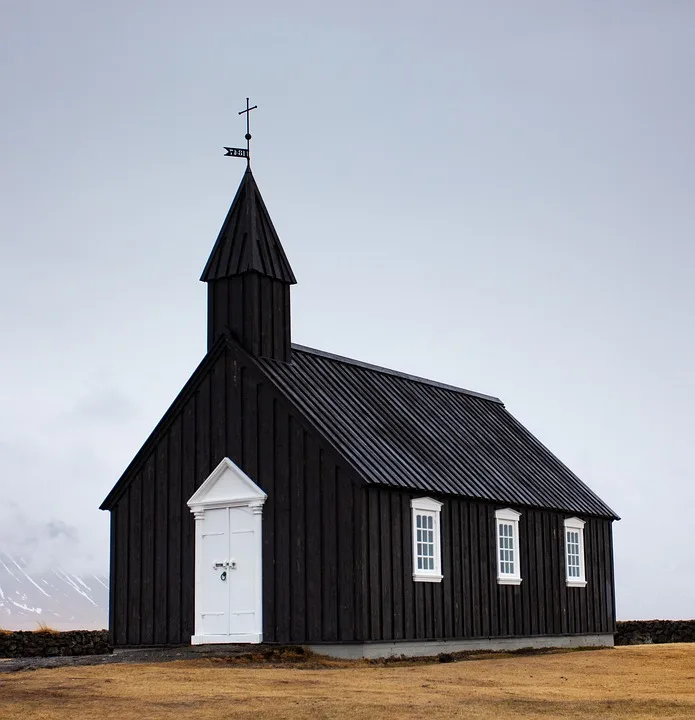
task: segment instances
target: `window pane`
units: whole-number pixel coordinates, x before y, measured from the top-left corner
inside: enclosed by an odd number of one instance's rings
[[[414,552],[413,565],[417,570],[423,573],[432,573],[437,572],[437,567],[440,550],[437,539],[435,535],[435,514],[431,512],[421,512],[417,513],[413,512],[414,522],[413,532],[414,536]]]
[[[515,532],[516,528],[515,524],[508,522],[498,521],[498,534],[499,556],[498,566],[500,575],[515,575],[516,569],[515,546]]]
[[[583,560],[581,552],[581,539],[582,535],[581,531],[574,529],[566,529],[566,559],[567,577],[578,579],[582,577],[582,566]]]

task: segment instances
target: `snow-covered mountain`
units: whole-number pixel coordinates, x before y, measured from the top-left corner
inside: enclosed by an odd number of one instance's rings
[[[0,628],[10,630],[36,630],[40,622],[57,630],[80,629],[99,629],[107,627],[108,589],[108,578],[104,575],[89,573],[76,574],[57,567],[41,571],[32,571],[23,558],[0,552]]]

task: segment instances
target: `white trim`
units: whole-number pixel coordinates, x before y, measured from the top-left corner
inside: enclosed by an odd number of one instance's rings
[[[194,620],[194,633],[202,632],[202,617],[198,610],[202,603],[203,593],[203,575],[201,571],[203,563],[203,536],[205,513],[203,510],[194,511],[195,529],[194,551],[195,555],[194,568],[194,605],[195,609]]]
[[[564,531],[563,540],[565,571],[566,583],[567,587],[584,587],[587,585],[585,563],[584,536],[584,531],[585,521],[575,517],[564,519]],[[578,534],[579,556],[579,576],[570,576],[569,573],[570,565],[569,565],[567,536],[568,532],[575,532]]]
[[[250,634],[222,635],[193,635],[191,638],[191,645],[217,644],[257,644],[262,643],[263,639],[262,633],[248,633]]]
[[[510,508],[503,509],[495,510],[495,516],[497,520],[504,520],[512,522],[518,522],[519,518],[521,517],[521,513]]]
[[[495,510],[495,536],[497,579],[497,583],[501,585],[518,585],[522,583],[521,572],[520,551],[519,520],[521,513],[509,508]],[[512,543],[513,561],[514,572],[510,573],[506,572],[502,572],[502,566],[500,540],[500,525],[509,525],[513,528],[511,537]]]
[[[412,560],[413,566],[413,582],[441,582],[443,578],[441,558],[441,537],[440,520],[442,503],[428,497],[411,499]],[[433,518],[433,550],[434,568],[426,570],[417,568],[418,553],[417,526],[417,516]]]
[[[225,457],[212,472],[186,503],[193,513],[209,508],[234,507],[251,505],[259,502],[263,504],[267,498],[266,493],[255,484],[253,480],[229,459]],[[221,495],[215,493],[215,488],[228,471],[234,479],[235,488],[228,487],[226,493]]]
[[[427,574],[421,571],[414,571],[412,575],[414,582],[426,582],[437,583],[441,582],[443,578],[443,574]]]
[[[225,457],[191,497],[187,503],[195,519],[195,628],[191,641],[193,645],[212,643],[261,643],[263,638],[262,591],[263,587],[262,568],[262,516],[263,506],[267,498],[266,493],[259,487],[237,466],[229,458]],[[254,595],[254,623],[253,632],[244,634],[216,635],[207,635],[203,633],[203,614],[200,609],[204,606],[203,587],[203,563],[202,552],[205,515],[208,509],[247,508],[251,511],[254,542],[251,558],[256,564]]]
[[[440,512],[443,503],[428,497],[424,497],[420,498],[411,499],[411,508],[431,512]]]

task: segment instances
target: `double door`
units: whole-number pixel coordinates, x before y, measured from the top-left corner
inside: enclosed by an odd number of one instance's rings
[[[258,529],[251,506],[206,509],[199,538],[202,546],[196,560],[201,566],[195,569],[199,586],[196,601],[199,624],[196,633],[198,643],[213,643],[258,642],[260,614],[257,592],[261,570],[260,563]]]

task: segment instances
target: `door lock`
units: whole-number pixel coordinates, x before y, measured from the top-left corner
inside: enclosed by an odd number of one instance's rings
[[[223,571],[220,576],[220,578],[222,581],[226,581],[227,576],[227,572],[225,571]]]

